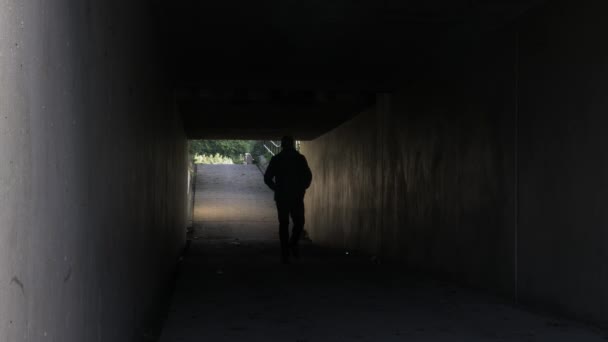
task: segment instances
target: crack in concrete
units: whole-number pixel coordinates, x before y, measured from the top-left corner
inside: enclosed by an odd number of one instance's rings
[[[23,295],[25,296],[25,292],[24,285],[17,276],[13,276],[10,282],[10,284],[15,284],[20,288]]]

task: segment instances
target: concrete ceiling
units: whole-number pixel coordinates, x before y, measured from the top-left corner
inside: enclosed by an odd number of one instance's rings
[[[264,138],[280,136],[289,131],[301,139],[315,138],[373,104],[374,93],[389,91],[404,85],[412,75],[425,69],[434,55],[440,54],[467,40],[506,24],[539,2],[534,0],[439,0],[427,1],[387,0],[263,0],[259,1],[229,0],[215,1],[175,0],[156,3],[156,7],[162,28],[163,50],[168,52],[169,71],[177,94],[178,106],[183,116],[187,133],[192,138]]]

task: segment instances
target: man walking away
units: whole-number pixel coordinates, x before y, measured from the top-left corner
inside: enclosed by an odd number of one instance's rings
[[[294,258],[299,258],[298,241],[302,232],[305,221],[304,214],[304,198],[306,189],[310,186],[312,179],[312,174],[305,157],[295,149],[295,142],[292,136],[284,136],[281,141],[282,151],[272,158],[268,166],[264,176],[264,181],[274,192],[274,197],[277,207],[279,223],[279,234],[281,243],[282,259],[282,263],[289,263],[290,250]],[[290,240],[289,231],[289,219],[290,215],[293,222],[293,230]]]

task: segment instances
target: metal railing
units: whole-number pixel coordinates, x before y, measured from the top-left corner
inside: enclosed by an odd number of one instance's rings
[[[277,154],[281,151],[281,147],[280,142],[276,142],[271,140],[265,140],[267,141],[263,141],[263,145],[268,152],[273,156]],[[300,151],[300,141],[296,139],[295,144],[296,150]]]
[[[281,151],[281,148],[280,143],[277,143],[271,140],[267,140],[263,142],[263,145],[268,152],[273,156],[277,154]]]

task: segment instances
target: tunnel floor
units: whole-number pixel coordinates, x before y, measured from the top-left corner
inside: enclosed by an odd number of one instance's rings
[[[199,165],[196,184],[195,225],[189,249],[182,262],[170,310],[160,340],[164,342],[199,341],[288,341],[301,342],[324,341],[606,341],[606,334],[578,323],[528,312],[512,305],[507,301],[450,284],[414,275],[395,265],[375,263],[367,256],[322,248],[304,240],[301,260],[288,265],[280,264],[276,215],[271,191],[264,186],[260,171],[253,165]]]

